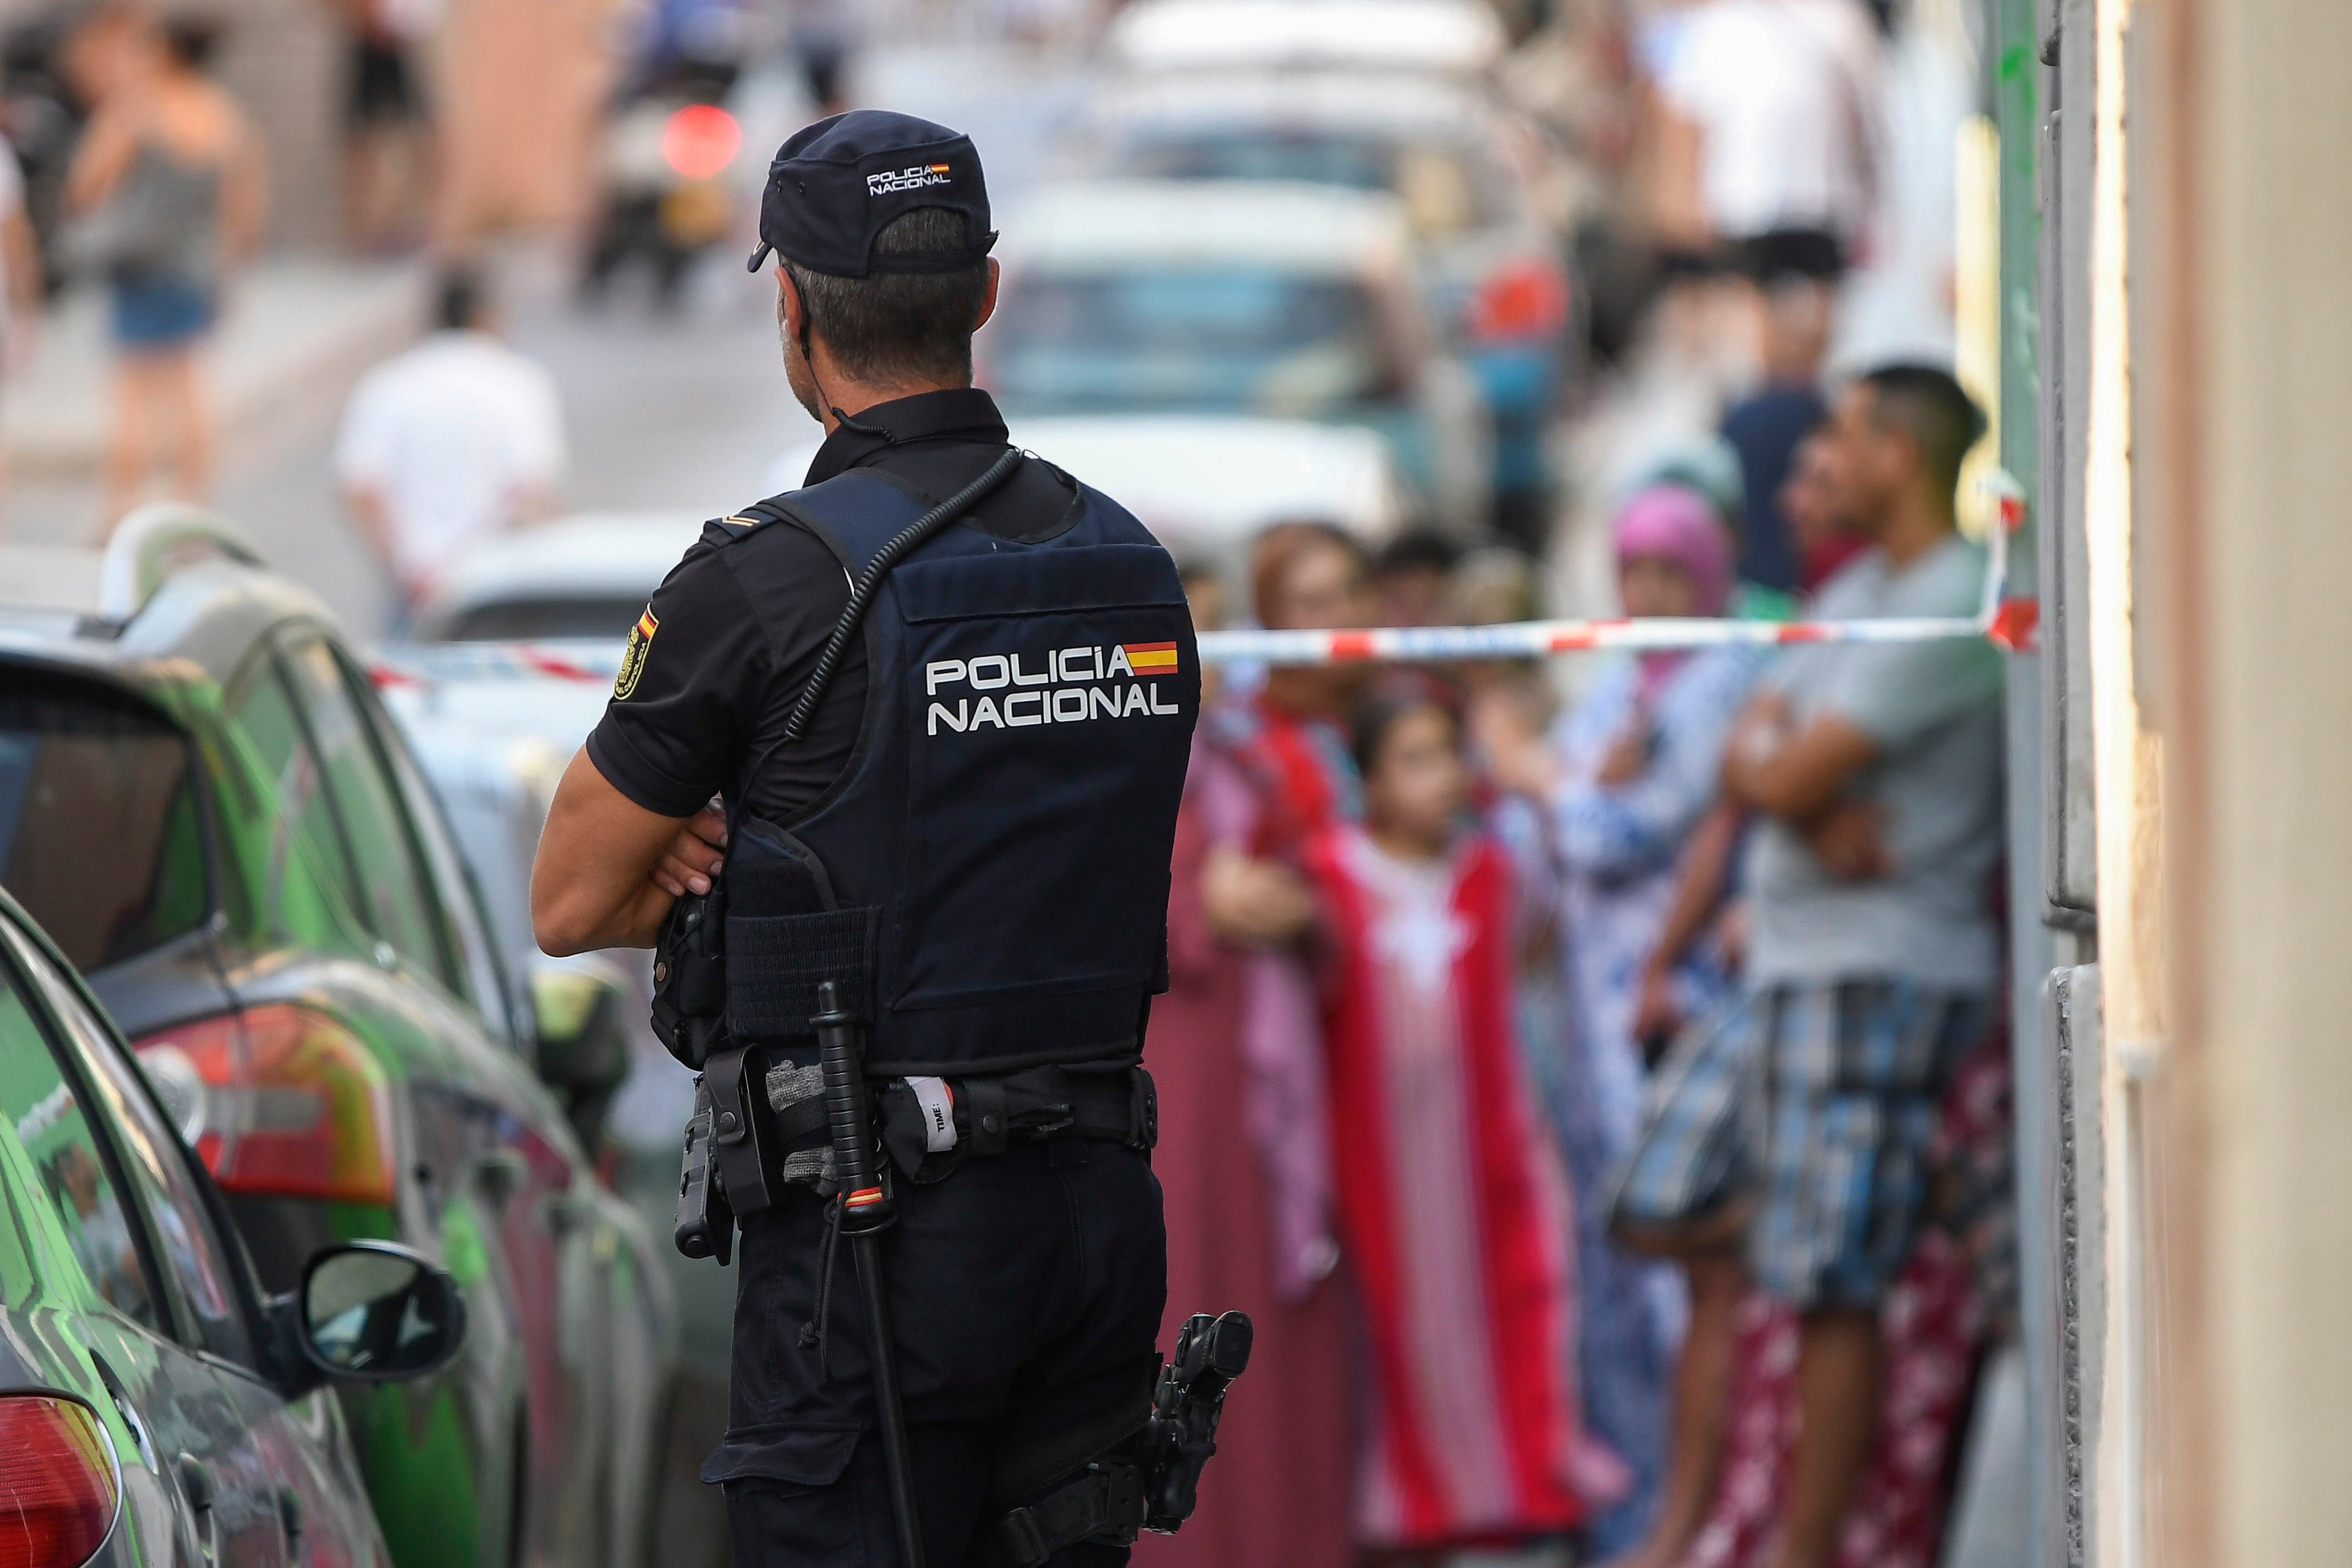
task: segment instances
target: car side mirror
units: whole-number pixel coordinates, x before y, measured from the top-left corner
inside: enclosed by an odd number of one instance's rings
[[[630,1016],[635,994],[625,971],[612,961],[593,953],[566,959],[544,961],[532,969],[531,988],[536,1024],[538,1075],[556,1093],[583,1147],[593,1153],[599,1142],[611,1101],[631,1068]]]
[[[467,1324],[463,1299],[453,1278],[412,1249],[389,1242],[366,1240],[341,1244],[316,1253],[306,1262],[298,1289],[269,1304],[273,1340],[284,1383],[299,1393],[328,1380],[373,1384],[423,1376],[446,1365],[462,1346]]]

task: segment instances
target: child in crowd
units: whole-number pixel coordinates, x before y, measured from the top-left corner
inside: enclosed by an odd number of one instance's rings
[[[1312,843],[1306,861],[1324,901],[1325,1011],[1339,1216],[1366,1318],[1372,1405],[1358,1510],[1360,1541],[1409,1560],[1474,1542],[1524,1542],[1571,1531],[1623,1483],[1621,1466],[1582,1442],[1568,1364],[1570,1220],[1565,1176],[1539,1132],[1519,1056],[1511,1002],[1516,905],[1502,847],[1465,827],[1471,782],[1457,720],[1431,686],[1416,681],[1374,693],[1358,710],[1350,740],[1362,784],[1363,824],[1332,826]]]

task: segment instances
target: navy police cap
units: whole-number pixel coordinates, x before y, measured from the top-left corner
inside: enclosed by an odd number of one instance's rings
[[[816,121],[785,141],[772,163],[761,205],[758,244],[747,269],[759,272],[772,251],[819,273],[862,278],[875,271],[923,272],[960,270],[982,260],[994,243],[981,160],[967,135],[910,115],[857,109]],[[963,216],[967,247],[947,253],[877,254],[876,242],[882,230],[904,214],[924,207],[946,208]]]

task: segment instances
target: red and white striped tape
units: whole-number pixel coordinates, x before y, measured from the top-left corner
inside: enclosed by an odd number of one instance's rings
[[[1992,530],[1979,613],[1972,616],[1783,622],[1702,618],[1563,620],[1487,625],[1342,630],[1234,630],[1202,633],[1197,642],[1203,664],[1318,665],[1354,662],[1444,662],[1526,658],[1593,650],[1692,650],[1720,647],[1905,643],[1982,637],[2013,652],[2032,648],[2038,620],[2038,601],[2003,598],[2009,534],[2021,519],[2022,506],[2012,489],[1999,495],[2001,527]],[[378,685],[389,687],[445,681],[536,678],[609,683],[618,674],[619,646],[462,643],[404,647],[381,652],[373,669]]]
[[[2031,648],[2039,608],[2032,598],[2000,602],[1990,618],[1954,617],[1787,623],[1664,618],[1325,631],[1224,631],[1202,634],[1197,642],[1203,664],[1315,665],[1368,661],[1434,662],[1511,659],[1602,649],[1662,650],[1740,646],[1899,643],[1983,637],[2013,651]],[[373,671],[383,688],[468,680],[547,679],[609,684],[618,674],[619,648],[577,645],[462,643],[381,650]]]

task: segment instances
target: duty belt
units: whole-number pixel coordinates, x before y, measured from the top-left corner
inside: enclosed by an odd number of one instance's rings
[[[882,1141],[899,1173],[921,1184],[942,1180],[970,1159],[1001,1157],[1013,1143],[1071,1136],[1115,1142],[1148,1152],[1157,1144],[1158,1100],[1151,1075],[1139,1065],[1115,1063],[1036,1067],[1004,1075],[890,1079],[879,1099]],[[782,1183],[824,1187],[831,1184],[831,1159],[821,1068],[787,1060],[767,1067],[764,1078]]]

